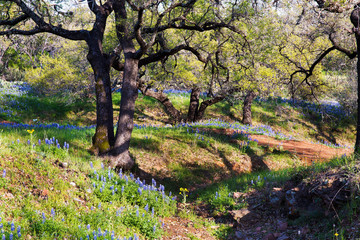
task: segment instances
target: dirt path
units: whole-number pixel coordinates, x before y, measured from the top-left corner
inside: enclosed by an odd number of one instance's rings
[[[263,135],[249,134],[252,140],[257,140],[259,146],[267,146],[273,148],[278,148],[282,147],[282,149],[288,151],[297,156],[302,160],[309,164],[315,161],[327,161],[335,157],[345,155],[343,154],[350,155],[353,151],[352,149],[344,148],[335,148],[320,144],[317,144],[304,141],[294,140],[278,140],[273,137]],[[210,129],[219,134],[224,134],[229,136],[233,135],[235,131],[231,129]]]
[[[335,148],[320,144],[309,143],[305,141],[289,140],[278,140],[268,136],[262,135],[251,135],[251,138],[260,141],[257,143],[261,146],[268,146],[274,148],[282,146],[282,149],[290,152],[293,154],[298,156],[301,160],[305,161],[309,164],[314,161],[326,161],[338,156],[342,156],[343,154],[350,155],[353,151],[352,149],[344,148]]]

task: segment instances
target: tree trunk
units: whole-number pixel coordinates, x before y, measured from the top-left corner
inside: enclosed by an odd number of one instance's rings
[[[151,97],[157,100],[164,106],[165,110],[165,111],[168,115],[172,119],[174,123],[181,122],[181,112],[176,109],[170,100],[167,96],[167,95],[162,92],[156,92],[151,90],[140,84],[138,88],[142,93],[143,95]]]
[[[354,149],[355,154],[360,154],[360,56],[359,52],[358,52],[357,57],[357,92],[358,96],[357,103],[357,119],[356,132],[356,136],[355,151]],[[354,26],[354,31],[356,39],[357,47],[358,50],[360,49],[360,28],[359,30],[360,24],[360,10],[359,8],[355,8],[351,14],[350,19]]]
[[[243,118],[242,123],[244,124],[251,125],[252,123],[252,115],[251,108],[253,100],[256,96],[256,93],[253,91],[249,91],[246,96],[244,101],[243,112]]]
[[[91,48],[87,57],[91,65],[94,72],[95,82],[96,106],[96,128],[95,133],[92,139],[93,140],[93,144],[90,150],[96,154],[103,155],[108,153],[111,149],[114,143],[113,109],[112,104],[111,86],[110,77],[110,63],[108,57],[102,53],[100,49],[96,47],[97,43],[93,45],[89,44],[89,48]]]
[[[205,111],[207,108],[208,107],[221,101],[226,97],[222,95],[220,96],[219,96],[206,100],[201,103],[199,108],[197,112],[196,113],[194,121],[199,121],[203,118]]]
[[[188,111],[187,120],[185,121],[189,122],[193,122],[195,121],[195,117],[197,113],[199,105],[200,92],[200,88],[196,87],[194,87],[191,92],[190,99],[189,109]]]
[[[110,163],[112,167],[120,167],[126,169],[131,169],[134,165],[134,161],[131,157],[129,152],[130,142],[132,132],[134,125],[134,120],[135,104],[138,94],[137,84],[138,72],[138,60],[133,58],[126,58],[125,61],[123,78],[119,118],[115,140],[115,144],[110,157]]]

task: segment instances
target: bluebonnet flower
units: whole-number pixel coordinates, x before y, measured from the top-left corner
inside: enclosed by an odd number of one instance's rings
[[[90,164],[91,169],[93,169],[93,163],[91,161]]]
[[[18,145],[20,142],[20,140],[18,138],[17,141]]]
[[[122,186],[121,191],[123,194],[124,190],[124,186]]]
[[[44,213],[42,213],[42,217],[43,219],[42,223],[45,223],[46,219],[46,217]]]
[[[52,217],[55,217],[55,211],[52,207],[51,212]]]
[[[13,233],[10,233],[9,236],[9,240],[13,240]]]
[[[149,208],[148,204],[146,204],[146,206],[144,208],[146,212],[147,212]]]
[[[128,177],[126,175],[124,176],[126,183],[127,185],[128,183]]]
[[[6,238],[4,234],[3,233],[2,240],[6,240]]]
[[[29,139],[28,141],[27,139],[27,144],[30,145],[31,144]]]
[[[18,226],[17,230],[17,234],[20,239],[21,236],[21,226]]]
[[[101,209],[101,203],[99,203],[98,208]]]
[[[157,232],[156,231],[156,225],[154,225],[153,228],[153,233]]]
[[[15,230],[15,226],[13,222],[11,224],[11,231],[14,231]]]
[[[101,168],[104,169],[104,165],[105,164],[101,163]]]
[[[90,228],[90,224],[88,224],[87,227],[88,231]]]
[[[2,175],[3,178],[7,177],[6,176],[6,170],[4,168]]]
[[[38,144],[40,147],[41,143],[41,140],[39,138],[38,140]]]

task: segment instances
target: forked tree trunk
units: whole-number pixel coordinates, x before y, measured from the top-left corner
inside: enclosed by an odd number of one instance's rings
[[[358,51],[357,58],[357,92],[358,96],[357,103],[357,116],[356,135],[356,139],[355,148],[354,152],[357,154],[360,154],[360,55]],[[354,31],[356,39],[357,47],[357,49],[360,49],[360,28],[359,30],[360,24],[360,8],[358,7],[356,8],[355,8],[351,14],[351,15],[350,19],[354,26]]]
[[[244,101],[243,112],[243,116],[242,123],[245,124],[251,125],[252,123],[252,113],[251,108],[253,100],[256,96],[256,93],[253,91],[249,91],[246,96]]]
[[[189,122],[193,122],[195,121],[195,117],[197,113],[199,105],[200,92],[200,88],[196,87],[194,87],[191,92],[190,98],[190,102],[189,106],[188,113],[186,121]]]
[[[117,130],[115,139],[115,143],[110,157],[110,163],[112,167],[120,167],[126,169],[131,169],[134,165],[134,161],[131,157],[129,152],[130,142],[132,132],[134,125],[134,120],[135,104],[138,94],[137,84],[138,72],[138,60],[131,58],[126,58],[125,61],[123,77],[119,118],[117,126]]]
[[[162,92],[156,92],[152,90],[147,88],[144,86],[140,84],[138,88],[144,96],[148,96],[153,98],[159,101],[164,107],[167,114],[172,120],[175,123],[181,122],[181,112],[175,108],[171,101],[170,100],[167,96],[167,95]]]
[[[195,118],[194,121],[199,121],[203,118],[205,111],[207,108],[208,107],[221,101],[225,99],[225,97],[224,95],[220,95],[220,96],[215,97],[204,101],[201,103],[199,108],[196,112]]]

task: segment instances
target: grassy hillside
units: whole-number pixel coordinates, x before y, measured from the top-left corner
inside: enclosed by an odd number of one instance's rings
[[[357,190],[359,185],[358,163],[355,157],[338,157],[330,161],[306,162],[294,152],[285,150],[282,146],[264,146],[253,136],[258,135],[281,141],[292,139],[312,141],[317,146],[329,146],[334,149],[344,149],[353,144],[353,119],[343,110],[326,105],[319,106],[303,103],[293,104],[280,99],[255,102],[253,108],[254,126],[245,126],[239,123],[241,116],[241,101],[231,106],[225,102],[210,107],[205,116],[208,120],[193,124],[166,125],[168,119],[160,104],[141,95],[137,103],[136,121],[130,152],[136,160],[137,166],[133,172],[125,173],[109,169],[106,161],[90,154],[91,138],[94,133],[94,102],[91,98],[80,101],[69,98],[43,98],[24,94],[21,90],[12,92],[3,92],[0,131],[0,221],[1,237],[8,239],[125,239],[170,239],[177,236],[181,239],[234,239],[240,235],[255,239],[261,239],[279,233],[295,239],[300,235],[306,239],[348,239],[359,235],[358,228],[359,198]],[[300,196],[308,194],[310,189],[317,193],[307,197],[311,204],[300,197],[295,199],[297,215],[288,215],[287,194]],[[171,99],[177,107],[185,112],[189,99],[187,94],[171,94]],[[238,218],[239,211],[248,211],[255,214],[251,219]],[[117,109],[121,95],[114,94],[114,105]],[[347,200],[337,199],[344,193]],[[278,226],[279,222],[286,223],[286,227]]]

